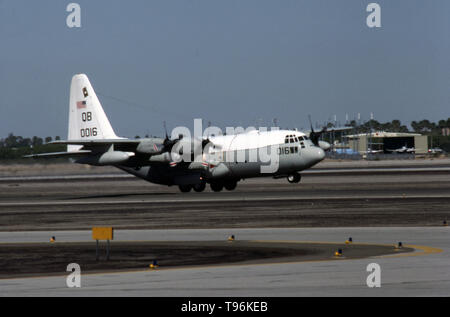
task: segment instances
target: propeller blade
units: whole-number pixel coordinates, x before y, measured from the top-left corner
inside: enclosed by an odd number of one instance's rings
[[[208,138],[207,139],[203,139],[202,142],[202,150],[204,150],[207,145],[212,146],[215,148],[213,149],[217,149],[221,150],[222,148],[222,146],[214,143]]]
[[[311,132],[315,133],[314,132],[314,130],[311,118],[311,115],[308,115],[309,120],[311,128]]]
[[[163,121],[163,125],[165,132],[165,138],[168,139],[169,139],[168,134],[166,123],[166,121]]]
[[[170,139],[168,133],[166,123],[166,121],[163,121],[163,123],[165,134],[165,138],[163,142],[163,147],[164,151],[170,152],[175,144],[182,139],[183,139],[183,135],[180,134],[178,138],[173,140]]]
[[[318,132],[315,132],[313,126],[311,118],[311,115],[308,115],[310,123],[311,128],[310,137],[311,140],[315,146],[319,146],[319,140],[321,135],[327,131],[327,127],[326,126],[322,128],[322,130]]]

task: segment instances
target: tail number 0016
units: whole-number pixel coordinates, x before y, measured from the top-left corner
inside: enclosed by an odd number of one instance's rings
[[[95,127],[91,128],[87,128],[83,129],[80,130],[80,135],[82,138],[87,137],[93,137],[97,136],[97,128]]]

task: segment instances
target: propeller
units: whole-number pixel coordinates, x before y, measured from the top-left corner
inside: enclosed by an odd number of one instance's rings
[[[183,138],[183,135],[180,134],[178,138],[173,140],[170,139],[168,133],[166,123],[166,121],[164,121],[163,124],[165,132],[165,138],[163,142],[164,150],[165,151],[170,152],[175,144]]]
[[[163,124],[165,133],[165,137],[163,143],[163,152],[172,152],[175,146],[177,146],[174,150],[178,153],[172,153],[177,156],[179,155],[182,156],[183,154],[183,144],[184,144],[191,142],[191,149],[192,153],[196,153],[194,147],[198,147],[201,146],[201,152],[202,154],[207,146],[212,146],[216,149],[220,150],[223,148],[219,145],[215,144],[208,138],[196,141],[194,139],[183,141],[182,145],[182,143],[178,143],[183,139],[183,135],[180,134],[176,139],[170,140],[167,129],[166,123],[164,120]],[[169,162],[170,166],[173,167],[177,166],[177,162]],[[182,147],[178,150],[178,146],[179,146]]]
[[[311,130],[310,134],[310,138],[314,145],[319,146],[319,139],[321,135],[327,131],[327,127],[326,126],[322,128],[322,130],[318,132],[315,132],[313,126],[311,118],[311,115],[308,115],[309,120],[310,122]]]
[[[178,138],[176,139],[171,140],[169,137],[166,124],[166,121],[163,121],[163,125],[165,133],[165,137],[163,143],[163,151],[166,152],[171,152],[173,148],[179,141],[183,139],[183,135],[180,134]],[[171,167],[176,167],[178,163],[174,161],[173,161],[169,163],[170,168]],[[175,154],[178,156],[183,154],[181,150],[179,151],[181,152]]]

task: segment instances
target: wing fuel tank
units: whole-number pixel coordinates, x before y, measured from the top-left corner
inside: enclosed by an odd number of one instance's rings
[[[128,159],[132,156],[134,156],[134,153],[131,153],[119,151],[110,151],[104,153],[83,158],[80,159],[76,161],[77,163],[86,164],[96,165],[100,166],[107,165],[115,165],[122,164],[128,161]]]

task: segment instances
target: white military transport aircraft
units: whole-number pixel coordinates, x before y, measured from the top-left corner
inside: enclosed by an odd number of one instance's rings
[[[387,149],[386,151],[394,153],[404,154],[405,153],[415,153],[415,151],[416,151],[414,147],[409,147],[405,144],[403,147],[396,149]]]
[[[74,159],[76,163],[98,166],[114,166],[149,182],[169,186],[178,185],[182,192],[196,191],[201,193],[209,182],[212,191],[232,190],[236,188],[238,181],[248,178],[269,176],[276,178],[286,177],[290,183],[298,183],[301,179],[299,172],[311,167],[324,159],[325,153],[320,144],[326,149],[330,145],[323,142],[319,143],[320,132],[311,131],[309,136],[302,132],[289,130],[261,131],[256,130],[232,135],[220,135],[200,139],[179,137],[171,141],[166,134],[166,138],[148,138],[135,140],[117,137],[86,75],[78,74],[73,77],[70,92],[69,128],[68,139],[64,141],[55,141],[54,144],[67,144],[67,152],[37,154],[28,156],[34,158],[69,157]],[[276,155],[271,155],[276,161],[277,168],[269,172],[262,172],[264,166],[268,165],[267,161],[257,156],[252,156],[253,152],[266,149],[268,153],[275,148]],[[190,149],[187,157],[193,158],[186,160],[186,148]],[[193,157],[196,152],[200,152],[200,157]]]

